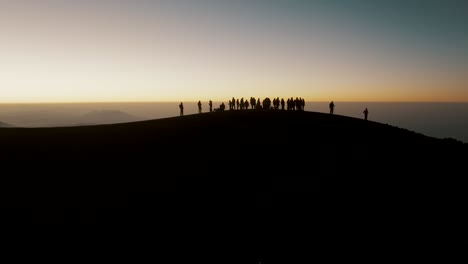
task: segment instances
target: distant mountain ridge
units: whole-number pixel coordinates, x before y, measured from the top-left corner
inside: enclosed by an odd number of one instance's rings
[[[123,123],[132,122],[141,120],[141,118],[135,116],[124,112],[119,110],[97,110],[84,114],[78,118],[83,121],[78,124],[102,124]]]
[[[87,126],[103,124],[124,123],[143,120],[141,118],[119,110],[93,110],[95,111],[76,113],[71,112],[47,111],[40,111],[36,112],[32,111],[21,112],[13,116],[8,116],[7,119],[17,125],[12,125],[5,122],[0,122],[0,127],[26,127],[30,128],[45,127],[59,127],[82,126]],[[14,122],[10,120],[15,120]]]
[[[11,125],[0,121],[0,129],[1,127],[5,128],[10,127],[14,127]]]

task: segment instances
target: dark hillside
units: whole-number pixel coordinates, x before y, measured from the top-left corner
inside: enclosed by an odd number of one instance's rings
[[[259,258],[265,262],[280,259],[280,255],[308,256],[338,247],[337,242],[357,254],[363,254],[370,249],[399,255],[411,248],[415,255],[420,245],[442,246],[443,242],[438,238],[457,232],[458,224],[466,208],[466,175],[467,145],[455,141],[438,139],[387,125],[348,117],[309,112],[271,111],[229,111],[122,124],[66,128],[30,129],[9,128],[0,130],[0,157],[2,161],[1,188],[1,204],[13,211],[4,220],[46,223],[95,223],[122,227],[131,226],[171,237],[182,237],[184,242],[173,247],[190,248],[201,246],[198,255],[208,258],[213,252],[224,253],[243,263],[257,263]],[[233,247],[222,246],[237,239],[243,242]],[[201,236],[209,242],[199,242]]]

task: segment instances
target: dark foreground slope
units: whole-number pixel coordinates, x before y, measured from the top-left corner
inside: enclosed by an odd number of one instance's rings
[[[457,142],[432,138],[388,125],[346,117],[307,112],[265,111],[235,111],[219,113],[211,113],[125,124],[69,128],[29,129],[0,129],[1,162],[1,206],[11,209],[3,219],[17,222],[50,223],[96,223],[111,226],[140,228],[153,239],[164,237],[167,247],[184,249],[199,247],[196,255],[206,257],[223,252],[242,263],[278,260],[280,255],[312,257],[325,249],[352,248],[354,253],[366,255],[368,251],[381,251],[397,254],[412,252],[421,244],[438,246],[448,242],[439,238],[448,234],[457,235],[458,225],[466,208],[466,181],[464,163],[467,159],[467,146]],[[239,241],[233,247],[229,242]]]

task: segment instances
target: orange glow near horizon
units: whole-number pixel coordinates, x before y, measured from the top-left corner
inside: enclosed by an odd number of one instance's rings
[[[250,17],[231,17],[213,13],[206,16],[192,15],[189,9],[170,14],[153,6],[151,15],[147,17],[131,8],[130,2],[125,4],[129,9],[87,7],[80,11],[72,6],[53,9],[32,4],[28,6],[0,3],[0,103],[62,103],[87,102],[170,102],[206,100],[225,101],[233,97],[284,97],[301,97],[308,101],[436,102],[468,102],[468,70],[464,64],[444,57],[428,57],[400,47],[398,42],[394,45],[370,32],[362,32],[356,29],[341,29],[339,25],[315,23],[303,25],[274,18],[264,25],[261,14]]]

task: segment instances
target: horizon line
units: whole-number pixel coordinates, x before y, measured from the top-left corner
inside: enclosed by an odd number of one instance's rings
[[[184,100],[180,101],[95,101],[61,102],[0,102],[0,105],[27,105],[38,104],[36,105],[45,104],[113,104],[136,103],[178,103],[182,102],[187,103],[197,103],[199,100],[189,100],[185,101]],[[317,101],[306,101],[304,102],[313,103],[328,103],[331,101],[343,103],[468,103],[468,101],[341,101],[337,100],[321,101],[323,100]],[[212,102],[225,102],[222,100],[215,100]],[[203,102],[208,102],[209,100],[200,100]],[[267,97],[258,97],[261,99]],[[275,98],[274,96],[269,98]],[[287,98],[286,96],[282,98]],[[231,98],[227,100],[228,102]]]

